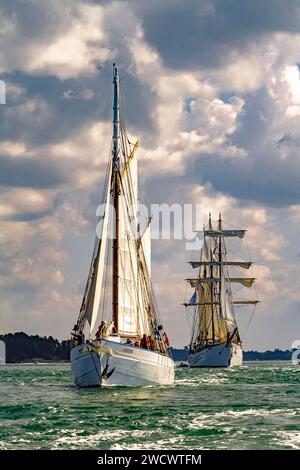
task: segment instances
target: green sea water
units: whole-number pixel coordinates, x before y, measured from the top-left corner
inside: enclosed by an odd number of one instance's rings
[[[300,449],[300,367],[287,362],[256,362],[246,363],[243,367],[228,369],[177,369],[175,384],[169,387],[126,388],[114,387],[103,389],[78,389],[73,386],[68,364],[0,365],[0,449],[237,449]]]

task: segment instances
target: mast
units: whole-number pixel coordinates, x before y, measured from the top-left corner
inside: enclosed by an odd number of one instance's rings
[[[221,235],[222,231],[222,222],[221,213],[219,213],[218,228],[219,232],[220,230],[219,245],[219,264],[220,262],[219,271],[219,276],[220,280],[219,287],[219,319],[223,318],[222,317],[222,290],[225,286],[222,285],[222,239]]]
[[[214,285],[212,281],[210,284],[210,289],[211,305],[212,325],[212,339],[214,342],[215,334],[214,313],[214,307],[213,303],[214,297]],[[211,213],[209,213],[209,228],[212,229],[211,217]],[[210,276],[213,280],[213,265],[211,265],[210,270]],[[213,259],[213,254],[210,246],[210,260],[212,263]]]
[[[112,319],[114,322],[115,333],[118,333],[118,321],[119,299],[119,244],[119,200],[120,192],[119,169],[119,94],[119,84],[118,69],[114,62],[113,67],[113,87],[114,91],[113,106],[113,201],[115,221],[113,248],[113,270],[112,277],[113,275],[112,310]]]

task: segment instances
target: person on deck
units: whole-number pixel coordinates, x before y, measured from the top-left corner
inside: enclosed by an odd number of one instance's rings
[[[147,339],[147,345],[148,349],[153,350],[153,345],[154,347],[153,341],[151,336],[148,336]]]
[[[95,335],[97,339],[101,339],[103,336],[104,329],[106,328],[106,321],[104,321],[102,320]]]
[[[73,329],[72,334],[71,332],[72,338],[72,340],[77,346],[83,343],[85,338],[83,332],[80,330],[78,325],[76,324]]]
[[[169,340],[167,335],[165,331],[163,334],[163,339],[165,344],[168,349],[169,346]]]
[[[147,339],[146,334],[143,334],[143,337],[141,338],[140,347],[146,349],[148,349],[147,344]]]

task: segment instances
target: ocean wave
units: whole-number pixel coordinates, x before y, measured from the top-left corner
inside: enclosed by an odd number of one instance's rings
[[[288,430],[286,431],[278,431],[275,440],[277,444],[287,446],[293,449],[300,449],[300,431],[296,431]]]

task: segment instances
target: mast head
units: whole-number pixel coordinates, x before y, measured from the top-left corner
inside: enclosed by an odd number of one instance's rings
[[[118,67],[117,67],[115,62],[113,62],[113,78],[116,79],[118,78]]]

